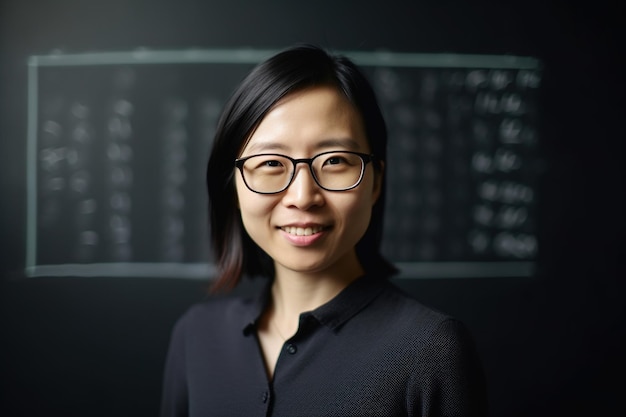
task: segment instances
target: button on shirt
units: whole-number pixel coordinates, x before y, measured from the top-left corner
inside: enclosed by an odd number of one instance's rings
[[[486,416],[486,405],[483,376],[471,338],[461,322],[424,306],[403,293],[385,279],[365,276],[355,281],[332,300],[313,311],[301,314],[297,333],[285,343],[276,364],[273,380],[268,380],[256,332],[256,324],[268,302],[269,290],[252,299],[235,297],[217,299],[193,306],[177,323],[173,331],[166,363],[161,417],[188,416],[198,417],[215,416],[316,416]]]

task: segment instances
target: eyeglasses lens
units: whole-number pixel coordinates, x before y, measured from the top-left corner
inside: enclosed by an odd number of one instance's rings
[[[364,168],[364,161],[359,155],[347,152],[332,152],[318,155],[311,160],[310,165],[315,180],[322,188],[333,191],[338,191],[352,188],[357,185],[361,178]],[[288,187],[294,175],[295,163],[285,156],[273,154],[252,156],[244,162],[242,171],[246,184],[251,190],[262,193],[274,193],[282,191]],[[297,161],[299,163],[309,161]]]

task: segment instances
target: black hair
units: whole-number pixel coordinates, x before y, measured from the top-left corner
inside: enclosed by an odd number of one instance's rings
[[[207,168],[207,183],[212,247],[216,255],[219,276],[212,286],[213,291],[232,289],[239,283],[242,275],[274,277],[274,268],[272,259],[253,242],[245,230],[238,210],[234,177],[234,162],[249,138],[265,116],[279,100],[291,93],[315,86],[331,86],[338,89],[355,107],[361,115],[370,149],[376,158],[375,168],[381,176],[382,164],[386,158],[387,132],[386,125],[371,85],[355,64],[346,57],[333,55],[318,47],[310,45],[298,45],[278,53],[255,67],[237,88],[225,106],[218,122],[213,145]],[[355,247],[359,261],[367,272],[387,277],[398,271],[380,253],[383,225],[385,185],[382,178],[381,193],[372,210],[371,220],[367,230]]]

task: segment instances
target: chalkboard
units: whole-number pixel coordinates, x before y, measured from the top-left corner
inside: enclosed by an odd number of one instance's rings
[[[255,64],[276,52],[265,50],[196,50],[162,51],[137,50],[129,52],[31,56],[28,65],[28,194],[26,275],[31,276],[77,275],[209,278],[215,273],[208,238],[204,171],[219,112],[235,86]],[[373,52],[343,52],[363,68],[375,88],[389,127],[389,151],[386,171],[388,188],[383,252],[403,270],[403,277],[530,276],[538,250],[535,216],[537,183],[540,171],[538,94],[541,78],[541,62],[529,57]]]

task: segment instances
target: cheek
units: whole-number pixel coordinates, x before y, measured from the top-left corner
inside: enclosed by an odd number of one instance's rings
[[[375,201],[373,195],[370,193],[366,192],[358,195],[358,197],[349,202],[346,203],[341,210],[344,214],[344,220],[351,234],[358,235],[358,239],[365,233],[371,219],[372,208]]]
[[[248,189],[240,178],[238,176],[236,183],[236,193],[238,201],[238,205],[243,223],[246,230],[250,234],[252,228],[259,225],[258,221],[269,215],[274,204],[273,199],[267,197],[253,192]]]
[[[372,210],[380,195],[380,185],[379,178],[377,175],[376,178],[372,177],[363,185],[366,185],[360,199],[360,207],[359,212],[354,215],[362,224],[362,233],[364,234],[368,227],[371,220]]]

